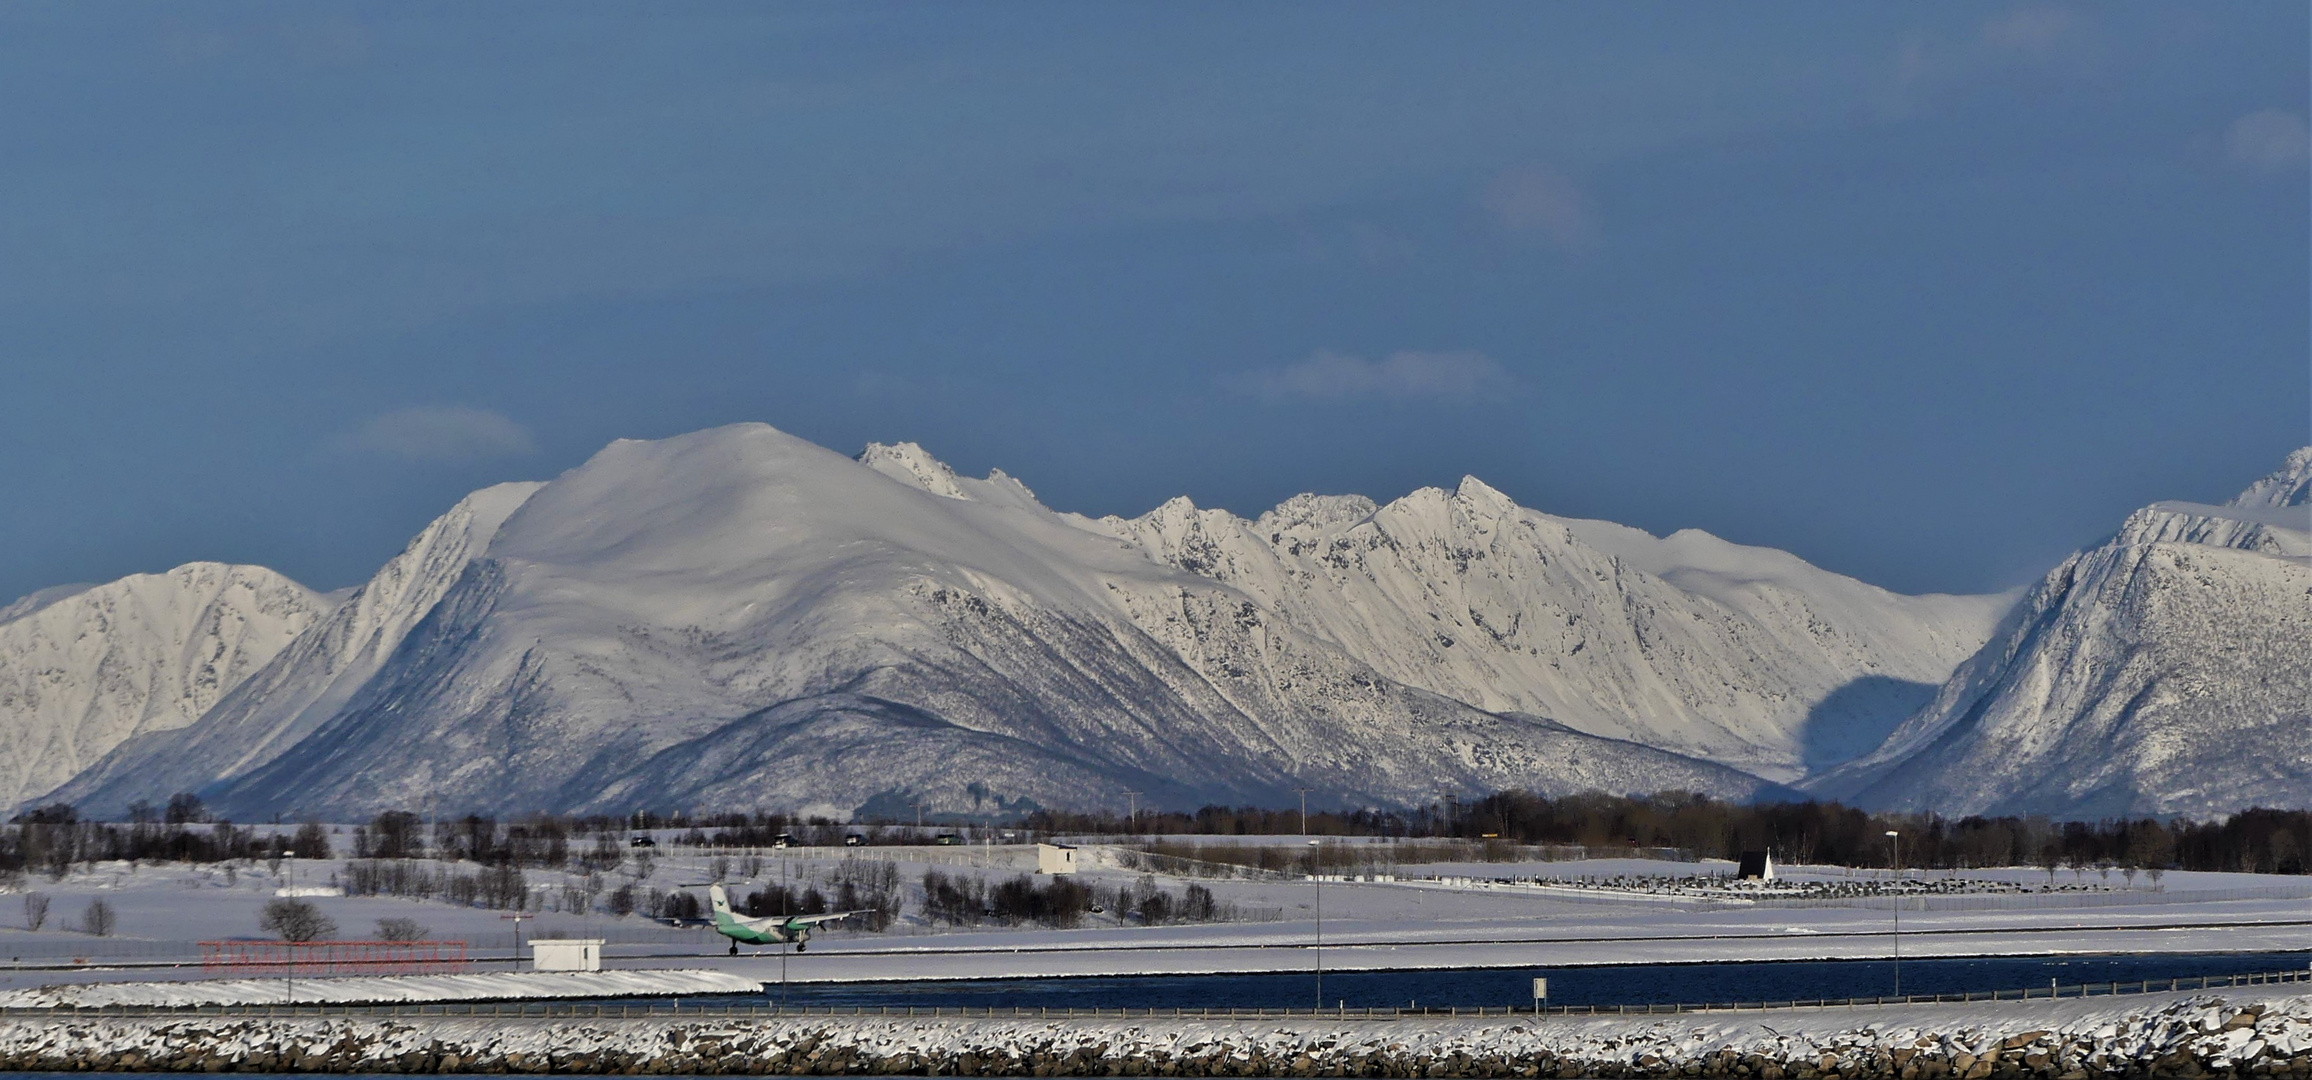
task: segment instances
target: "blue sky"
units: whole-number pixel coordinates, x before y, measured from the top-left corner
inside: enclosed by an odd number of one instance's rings
[[[759,419],[841,450],[911,438],[969,472],[1003,467],[1060,509],[1136,514],[1175,494],[1250,514],[1303,489],[1390,497],[1474,473],[1532,507],[1666,531],[1695,526],[1910,592],[2013,586],[2156,498],[2225,499],[2308,437],[2307,11],[2303,5],[1267,5],[12,4],[0,16],[0,427],[0,595],[213,559],[267,564],[323,589],[358,582],[464,491],[496,480],[552,477],[608,441]]]

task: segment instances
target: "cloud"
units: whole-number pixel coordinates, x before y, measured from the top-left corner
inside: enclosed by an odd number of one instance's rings
[[[1970,36],[1913,31],[1903,37],[1891,61],[1888,81],[1876,104],[1882,114],[1892,117],[1907,116],[1947,98],[2005,84],[2015,89],[2017,79],[2059,84],[2091,77],[2105,61],[2105,51],[2099,47],[2095,24],[2077,11],[2057,7],[2031,6],[2009,10],[1978,23]]]
[[[2282,110],[2270,109],[2247,114],[2233,121],[2224,133],[2225,157],[2233,164],[2254,169],[2279,171],[2303,168],[2312,157],[2312,135],[2304,118]]]
[[[1510,232],[1538,234],[1560,247],[1571,249],[1584,248],[1595,242],[1599,230],[1588,200],[1578,186],[1560,172],[1535,166],[1510,170],[1494,177],[1478,196],[1478,203],[1500,228]]]
[[[537,453],[537,447],[527,428],[496,411],[460,406],[433,406],[397,410],[373,418],[331,440],[332,450],[431,463],[462,463]]]
[[[1482,395],[1513,390],[1517,383],[1497,361],[1480,353],[1465,351],[1443,352],[1400,351],[1375,360],[1321,350],[1300,363],[1245,373],[1230,381],[1239,389],[1263,400],[1332,402],[1372,399],[1422,399],[1460,403],[1475,401]]]

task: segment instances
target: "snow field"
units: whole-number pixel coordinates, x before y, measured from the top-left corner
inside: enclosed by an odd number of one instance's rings
[[[1492,968],[1799,959],[1879,959],[1892,953],[1891,915],[1882,902],[1815,909],[1560,900],[1524,890],[1330,882],[1323,884],[1325,964],[1332,969]],[[822,934],[784,966],[792,982],[1295,971],[1311,968],[1315,887],[1306,881],[1206,881],[1221,902],[1282,913],[1276,921],[1147,926],[1103,915],[1073,929],[929,926],[911,893],[901,922],[882,935],[839,929]],[[258,935],[258,909],[283,886],[324,883],[339,865],[304,862],[275,876],[258,863],[227,878],[220,867],[107,864],[57,882],[27,881],[54,899],[48,928],[37,934],[0,926],[0,993],[54,984],[200,978],[198,941]],[[2265,898],[2136,906],[1903,912],[1903,953],[1909,957],[2109,953],[2290,951],[2312,947],[2312,904],[2303,899]],[[748,949],[735,959],[711,930],[667,928],[640,917],[552,911],[550,901],[567,875],[539,870],[530,875],[539,917],[523,926],[525,940],[542,935],[607,938],[609,967],[717,970],[767,983],[781,977],[777,953]],[[491,910],[385,897],[320,897],[314,901],[347,938],[368,937],[377,918],[406,917],[430,927],[433,937],[468,941],[479,972],[508,967],[513,925]],[[1617,860],[1554,864],[1440,864],[1423,870],[1489,875],[1691,873],[1696,864]],[[2161,900],[2267,889],[2303,880],[2244,874],[2169,874]],[[666,889],[705,878],[713,857],[670,849],[639,884]],[[100,895],[118,912],[117,937],[95,938],[60,927]],[[786,858],[785,880],[800,883],[838,868],[842,855],[814,850]],[[900,877],[911,888],[931,867],[948,874],[983,873],[967,866],[899,861]],[[1112,886],[1138,875],[1097,869],[1081,876]],[[853,851],[857,857],[907,859],[907,848]],[[768,857],[757,883],[781,881],[780,858]],[[1976,871],[2044,882],[2040,871]],[[15,921],[14,897],[0,897],[0,919]],[[1017,871],[997,866],[983,872],[994,881]],[[1182,880],[1158,876],[1156,883],[1177,893]],[[933,849],[943,859],[962,849]]]

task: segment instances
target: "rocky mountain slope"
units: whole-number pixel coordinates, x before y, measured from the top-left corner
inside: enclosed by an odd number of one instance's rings
[[[1615,533],[1621,556],[1579,540],[1575,525],[1524,512],[1472,480],[1456,495],[1424,491],[1392,505],[1437,515],[1436,531],[1418,538],[1381,513],[1386,529],[1336,522],[1373,572],[1344,600],[1163,556],[1158,522],[1096,522],[1047,510],[1015,479],[964,479],[914,446],[874,447],[854,461],[756,424],[653,442],[619,442],[545,486],[480,493],[415,544],[389,571],[192,729],[133,742],[59,793],[101,809],[158,787],[188,787],[237,812],[354,812],[419,803],[501,810],[703,805],[904,813],[917,801],[944,810],[1120,805],[1128,787],[1147,805],[1278,798],[1297,785],[1341,801],[1403,803],[1502,787],[1647,791],[1677,786],[1740,798],[1766,782],[1722,763],[1577,729],[1574,720],[1615,733],[1704,732],[1681,746],[1757,748],[1746,761],[1798,762],[1809,712],[1856,680],[1933,681],[1935,662],[1895,656],[1905,640],[1961,656],[1985,632],[1997,601],[1897,598],[1790,560],[1693,536],[1661,541]],[[1550,670],[1539,620],[1575,616],[1569,651],[1635,649],[1647,659],[1577,671],[1640,672],[1618,705],[1706,718],[1724,701],[1757,702],[1737,723],[1606,727],[1615,710],[1579,696],[1610,682],[1488,680]],[[1452,590],[1436,633],[1487,636],[1477,618],[1502,631],[1480,654],[1496,664],[1422,671],[1447,646],[1402,625],[1358,638],[1342,611],[1372,595]],[[1543,592],[1486,596],[1529,572],[1583,580],[1582,590],[1521,615]],[[1737,684],[1797,655],[1814,666],[1761,692]],[[1758,626],[1756,611],[1810,611],[1815,630]],[[456,554],[427,554],[454,532]],[[1473,555],[1469,529],[1494,539]]]
[[[2312,620],[2312,447],[2223,507],[2167,502],[2136,511],[2106,543],[2069,558],[2046,577],[1997,636],[1942,686],[1935,699],[1868,756],[1807,784],[1814,791],[1874,806],[1935,810],[1944,814],[2041,812],[2076,817],[2128,814],[2220,814],[2256,805],[2312,805],[2312,665],[2305,660]]]
[[[332,609],[333,601],[263,567],[193,562],[162,574],[141,574],[102,585],[45,590],[0,610],[0,807],[43,796],[134,736],[189,726]]]

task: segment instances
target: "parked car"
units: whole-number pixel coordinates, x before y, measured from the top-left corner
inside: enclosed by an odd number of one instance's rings
[[[630,838],[629,843],[631,848],[654,848],[658,846],[652,837],[645,835],[639,835]]]
[[[775,837],[771,845],[775,848],[783,849],[796,846],[798,842],[792,835],[782,833]]]
[[[848,847],[854,847],[865,846],[866,840],[863,834],[853,833],[847,835],[844,840],[844,845]]]
[[[933,843],[939,846],[958,846],[964,844],[964,839],[960,834],[952,833],[941,833],[934,836]]]

